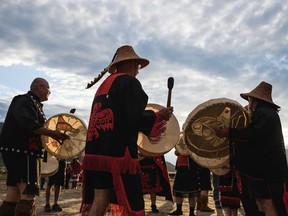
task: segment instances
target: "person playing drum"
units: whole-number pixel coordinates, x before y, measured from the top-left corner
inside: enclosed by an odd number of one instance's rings
[[[109,67],[100,74],[100,79],[107,71],[111,74],[100,86],[96,92],[92,106],[86,141],[85,154],[82,164],[83,168],[83,199],[81,209],[82,215],[92,215],[103,216],[110,202],[118,205],[117,206],[120,211],[139,216],[145,215],[144,206],[144,202],[141,187],[141,178],[138,157],[137,142],[138,132],[142,132],[150,137],[158,138],[165,130],[165,124],[171,116],[173,111],[173,107],[163,108],[156,113],[150,110],[145,110],[148,101],[148,97],[136,77],[138,70],[143,68],[150,64],[148,60],[140,57],[136,54],[131,46],[126,45],[117,49],[116,53]]]
[[[1,206],[0,211],[0,216],[13,215],[22,216],[35,215],[35,196],[39,194],[39,187],[38,182],[40,174],[40,170],[38,169],[40,161],[39,158],[43,157],[43,149],[40,137],[40,135],[44,135],[49,136],[58,141],[61,142],[69,138],[69,136],[56,130],[52,130],[48,129],[43,126],[46,118],[42,109],[43,104],[40,102],[47,101],[50,94],[50,89],[49,84],[44,78],[37,78],[32,81],[29,92],[28,93],[14,97],[11,103],[6,116],[0,137],[0,149],[4,163],[7,169],[7,179],[6,183],[7,187],[7,193]]]
[[[239,156],[238,166],[241,165],[242,172],[247,176],[249,196],[256,200],[259,209],[267,216],[275,215],[286,216],[287,214],[283,201],[284,184],[288,179],[288,173],[287,162],[282,131],[281,122],[278,113],[280,107],[273,102],[272,97],[272,85],[263,81],[254,89],[248,93],[241,93],[240,96],[249,102],[249,109],[251,113],[251,122],[247,127],[242,129],[232,128],[220,128],[215,130],[218,137],[228,137],[228,140],[235,141],[235,145],[245,145],[246,151],[242,151],[241,157]]]

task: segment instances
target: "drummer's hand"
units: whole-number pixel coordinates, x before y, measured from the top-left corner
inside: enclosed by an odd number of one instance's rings
[[[66,139],[70,139],[70,137],[68,135],[57,130],[55,130],[51,131],[51,133],[50,137],[51,137],[56,140],[60,143],[63,143]]]
[[[160,110],[159,110],[158,114],[161,120],[164,120],[168,121],[171,117],[173,113],[174,110],[173,107],[167,107],[169,108],[164,108]]]
[[[215,132],[218,137],[228,137],[229,129],[230,128],[224,127],[220,128],[215,129]]]

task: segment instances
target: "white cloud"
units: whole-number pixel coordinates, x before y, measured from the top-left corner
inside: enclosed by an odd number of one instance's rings
[[[88,122],[90,107],[97,84],[91,89],[85,90],[86,84],[108,65],[116,49],[123,44],[131,44],[139,55],[149,59],[151,64],[142,71],[138,77],[149,96],[150,101],[165,105],[167,98],[167,78],[173,75],[175,82],[172,97],[175,114],[181,126],[190,112],[199,104],[212,98],[226,97],[236,100],[245,105],[245,101],[239,97],[239,93],[250,91],[263,80],[273,84],[273,100],[282,107],[280,114],[286,141],[288,137],[288,108],[287,101],[288,61],[287,56],[288,48],[287,26],[288,28],[287,5],[284,1],[263,0],[213,1],[204,0],[192,2],[188,0],[170,1],[163,0],[148,2],[144,0],[127,1],[87,0],[72,1],[66,0],[27,0],[15,1],[1,1],[0,8],[0,65],[6,69],[0,72],[1,98],[0,102],[8,103],[15,93],[23,92],[23,85],[17,85],[7,81],[7,72],[18,67],[23,67],[23,71],[34,76],[45,76],[50,82],[53,91],[49,101],[45,103],[46,116],[65,111],[73,107],[77,108],[77,113]],[[30,75],[19,83],[28,86],[32,79]]]

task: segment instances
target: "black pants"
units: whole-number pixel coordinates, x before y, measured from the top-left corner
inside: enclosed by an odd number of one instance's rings
[[[254,199],[249,196],[248,185],[248,180],[246,176],[240,174],[242,188],[242,192],[240,196],[241,201],[244,209],[245,213],[246,216],[260,216],[261,214],[258,209],[258,207],[256,203],[255,199]]]
[[[280,182],[273,183],[269,182],[268,185],[268,187],[270,191],[272,198],[273,201],[277,210],[278,214],[282,216],[287,216],[287,214],[285,206],[283,199],[284,187],[284,183],[278,183]]]
[[[69,187],[69,183],[71,178],[71,174],[69,173],[70,174],[66,174],[65,184],[65,188],[68,189]]]

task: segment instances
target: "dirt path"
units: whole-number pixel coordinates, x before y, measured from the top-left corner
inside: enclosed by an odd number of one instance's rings
[[[70,216],[74,215],[78,216],[82,215],[79,212],[81,201],[81,188],[78,189],[66,189],[61,191],[60,197],[58,203],[63,209],[63,211],[59,213],[44,213],[43,209],[45,204],[45,192],[41,190],[40,196],[36,198],[37,214],[39,216],[45,215],[54,216],[65,216],[63,215]],[[144,195],[145,203],[145,210],[147,216],[167,216],[171,211],[175,209],[175,203],[174,206],[171,202],[167,202],[161,197],[157,197],[157,205],[160,212],[159,214],[152,213],[150,207],[151,204],[149,196]],[[221,208],[213,213],[207,213],[195,210],[196,216],[226,216]],[[1,181],[0,184],[0,200],[2,204],[2,202],[6,193],[6,189],[5,182]],[[189,214],[189,209],[187,199],[185,199],[183,206],[183,215],[188,216]],[[214,209],[213,199],[211,195],[209,197],[209,206]],[[244,216],[243,209],[240,209],[238,216]],[[51,190],[52,197],[51,195],[51,204],[53,204],[53,198],[54,194]]]

